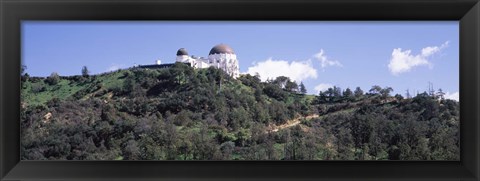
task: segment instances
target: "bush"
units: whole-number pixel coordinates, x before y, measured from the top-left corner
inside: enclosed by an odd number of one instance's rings
[[[31,89],[33,93],[37,93],[42,92],[46,90],[45,86],[42,84],[35,83],[37,84],[32,84],[32,85]]]
[[[48,84],[51,85],[56,85],[60,80],[60,75],[59,77],[58,73],[54,72],[44,81]]]

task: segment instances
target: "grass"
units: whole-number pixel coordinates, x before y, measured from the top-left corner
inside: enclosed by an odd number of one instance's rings
[[[62,100],[66,99],[85,87],[84,85],[76,84],[71,84],[71,81],[65,79],[61,79],[56,85],[51,85],[47,84],[42,80],[35,82],[27,81],[23,83],[21,92],[21,96],[24,102],[31,106],[43,105],[52,99],[57,98]],[[44,87],[44,91],[33,90],[35,89],[39,89]]]
[[[103,76],[99,76],[97,79],[101,82],[102,82],[102,87],[106,88],[107,89],[113,89],[122,87],[123,84],[125,79],[123,78],[124,74],[125,73],[130,70],[120,70],[122,71],[117,71],[110,74],[107,74]]]
[[[27,105],[32,106],[45,105],[49,101],[55,98],[62,100],[67,99],[83,89],[87,89],[85,88],[92,83],[87,83],[71,81],[63,78],[55,85],[50,85],[44,82],[45,78],[44,78],[34,82],[28,80],[22,83],[22,87],[21,94],[22,99]],[[124,82],[123,76],[125,72],[130,70],[123,70],[114,72],[95,76],[97,81],[101,82],[102,88],[109,90],[122,87]],[[43,89],[43,92],[38,90]],[[92,79],[92,77],[89,78]]]

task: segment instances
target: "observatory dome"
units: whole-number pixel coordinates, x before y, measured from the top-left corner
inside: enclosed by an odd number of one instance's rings
[[[235,54],[232,48],[229,46],[225,44],[219,44],[215,46],[210,50],[210,51],[209,55],[218,54]]]
[[[184,48],[180,48],[177,52],[177,54],[175,55],[179,56],[184,55],[188,55],[188,53],[186,49]]]

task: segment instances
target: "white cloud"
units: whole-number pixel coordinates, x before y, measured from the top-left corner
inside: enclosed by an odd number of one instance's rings
[[[457,91],[458,92],[450,93],[449,92],[445,93],[444,97],[445,99],[449,99],[459,101],[459,92]]]
[[[411,55],[411,50],[408,50],[402,51],[401,47],[393,50],[392,54],[392,58],[388,66],[388,67],[390,71],[393,75],[398,75],[398,74],[410,71],[413,67],[425,65],[431,65],[431,63],[424,57],[420,55]]]
[[[125,67],[125,65],[121,64],[122,65],[116,64],[111,64],[107,69],[108,72],[113,71],[117,71],[115,70],[121,69]]]
[[[432,66],[432,62],[429,62],[428,58],[437,53],[448,46],[449,42],[448,41],[439,46],[427,47],[426,47],[422,49],[420,54],[414,55],[411,54],[411,50],[404,50],[403,52],[401,48],[397,48],[393,50],[391,59],[389,65],[388,63],[388,67],[390,71],[393,75],[398,75],[402,73],[410,71],[414,67],[427,65],[428,66]]]
[[[322,69],[323,68],[330,66],[335,66],[342,67],[343,65],[338,61],[328,59],[328,58],[325,54],[324,50],[322,49],[321,48],[320,52],[314,55],[315,58],[320,61]]]
[[[317,70],[312,66],[311,61],[307,60],[308,61],[294,61],[290,62],[283,60],[273,60],[270,58],[265,61],[259,62],[254,64],[254,66],[248,68],[248,70],[246,73],[253,75],[257,73],[259,74],[262,81],[266,81],[268,78],[273,79],[279,76],[284,76],[289,77],[291,80],[295,80],[297,82],[310,78],[317,78]]]
[[[326,89],[331,88],[334,86],[331,84],[326,83],[322,83],[314,87],[315,90],[318,94],[321,90],[322,92],[328,90]]]

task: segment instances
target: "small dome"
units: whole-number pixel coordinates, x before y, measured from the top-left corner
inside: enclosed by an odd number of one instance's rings
[[[175,55],[179,56],[184,55],[188,55],[188,53],[186,49],[184,48],[180,48],[177,52],[177,54]]]
[[[235,54],[232,48],[225,44],[219,44],[215,46],[210,50],[210,51],[209,55],[216,54]]]

